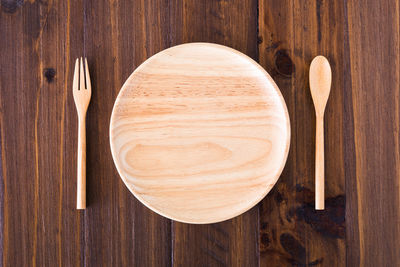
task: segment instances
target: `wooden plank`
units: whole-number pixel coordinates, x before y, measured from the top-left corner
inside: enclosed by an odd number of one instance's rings
[[[72,4],[66,2],[52,3],[29,2],[24,4],[16,2],[2,2],[1,17],[1,36],[4,36],[1,57],[6,64],[2,65],[5,71],[1,73],[1,120],[2,154],[3,210],[2,214],[3,226],[3,266],[58,265],[61,261],[70,265],[84,255],[79,251],[81,235],[79,230],[82,221],[74,209],[75,198],[68,198],[67,190],[74,189],[74,181],[64,182],[70,177],[75,177],[75,172],[69,172],[67,164],[73,164],[68,158],[72,153],[65,150],[68,134],[64,127],[67,97],[69,89],[67,60],[71,52],[82,47],[80,43],[71,44],[70,28],[74,28],[78,33],[82,22],[78,0]],[[69,236],[72,242],[66,242],[65,236]],[[71,15],[77,18],[71,22]]]
[[[343,119],[344,64],[343,27],[344,9],[342,1],[282,1],[264,0],[259,2],[259,33],[260,37],[259,54],[261,64],[272,76],[280,88],[287,103],[291,119],[292,135],[290,152],[286,167],[280,179],[275,187],[262,203],[260,214],[260,265],[282,266],[291,264],[299,266],[325,264],[332,266],[343,266],[345,262],[345,233],[344,160],[343,149],[345,144],[344,139]],[[308,84],[308,72],[311,59],[319,54],[323,54],[329,59],[333,70],[331,95],[325,113],[326,211],[314,211],[314,161],[315,131],[315,113]]]
[[[83,49],[83,45],[80,41],[83,33],[83,18],[82,1],[68,2],[50,2],[40,5],[40,15],[41,27],[37,47],[39,58],[40,91],[38,93],[36,131],[37,129],[37,162],[39,170],[38,183],[38,196],[39,206],[36,211],[38,219],[37,226],[37,235],[36,262],[36,266],[68,264],[72,265],[82,262],[84,256],[83,252],[82,241],[84,237],[83,231],[83,216],[75,211],[76,201],[75,195],[76,185],[76,132],[77,128],[70,122],[76,120],[74,104],[69,101],[72,96],[72,81],[73,57]]]
[[[208,225],[193,225],[173,222],[173,266],[258,266],[258,208],[256,207],[239,217],[220,223]],[[220,43],[235,48],[257,60],[257,1],[248,1],[185,1],[182,7],[181,14],[183,21],[182,32],[176,35],[178,42],[192,42],[199,41]]]
[[[3,256],[3,265],[13,264],[21,266],[31,264],[33,260],[33,248],[35,236],[34,231],[34,224],[26,224],[27,220],[34,221],[37,201],[33,202],[36,189],[37,175],[35,164],[35,143],[33,142],[35,134],[35,119],[36,101],[32,101],[36,96],[39,86],[38,79],[38,57],[33,50],[34,40],[29,33],[35,31],[37,36],[40,27],[38,22],[34,23],[26,23],[31,18],[38,17],[39,12],[38,8],[30,10],[13,5],[9,7],[1,5],[1,36],[8,36],[2,40],[3,44],[0,50],[2,62],[12,62],[16,65],[9,64],[2,66],[1,77],[1,119],[2,151],[2,169],[3,194],[2,199],[4,205],[2,214]],[[26,252],[17,257],[17,250]],[[28,53],[25,54],[20,53],[24,47]],[[33,89],[28,91],[24,90],[25,86]],[[17,79],[13,77],[24,77],[24,79]],[[24,184],[32,186],[20,187]],[[24,166],[24,168],[17,167]]]
[[[85,31],[84,35],[85,49],[91,71],[93,91],[87,119],[88,131],[88,152],[87,156],[88,170],[88,201],[89,207],[85,212],[85,264],[91,266],[168,266],[171,262],[171,226],[170,221],[152,212],[139,202],[127,189],[117,173],[112,160],[109,144],[109,121],[115,99],[123,83],[137,66],[153,54],[169,46],[174,33],[175,24],[170,19],[170,13],[174,12],[175,7],[164,1],[85,1]]]
[[[347,106],[351,113],[347,115],[348,125],[354,127],[351,136],[354,142],[353,149],[351,175],[348,179],[346,190],[350,200],[347,205],[347,211],[346,222],[348,227],[347,238],[348,243],[347,264],[351,266],[400,266],[400,255],[397,242],[400,238],[400,184],[399,133],[400,49],[399,1],[384,0],[386,1],[374,1],[346,2],[348,42],[349,49],[348,82],[352,93],[348,95]]]

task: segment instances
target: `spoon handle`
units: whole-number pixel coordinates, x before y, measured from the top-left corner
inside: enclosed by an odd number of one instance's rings
[[[317,116],[316,121],[316,137],[315,170],[315,210],[324,210],[324,121],[323,116]]]

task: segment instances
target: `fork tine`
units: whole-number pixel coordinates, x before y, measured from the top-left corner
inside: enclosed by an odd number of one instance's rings
[[[86,82],[87,87],[86,89],[91,91],[91,82],[90,78],[88,65],[86,56],[85,59],[85,66]]]
[[[74,73],[73,80],[73,91],[75,91],[79,89],[78,81],[79,81],[78,77],[79,67],[79,59],[77,58],[76,60]]]
[[[85,84],[84,71],[82,57],[80,59],[80,88],[78,89],[83,90],[85,89]]]

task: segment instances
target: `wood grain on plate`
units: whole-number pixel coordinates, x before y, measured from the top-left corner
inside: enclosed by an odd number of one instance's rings
[[[267,73],[254,61],[240,52],[221,45],[205,43],[190,43],[169,48],[155,55],[138,67],[125,83],[116,101],[110,123],[110,140],[113,157],[120,175],[132,193],[148,207],[165,216],[179,221],[195,223],[210,223],[226,220],[242,213],[255,205],[268,193],[278,179],[286,160],[290,139],[290,125],[285,103],[276,85]]]

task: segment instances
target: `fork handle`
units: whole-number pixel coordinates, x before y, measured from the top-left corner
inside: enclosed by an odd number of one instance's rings
[[[77,209],[86,209],[86,134],[85,115],[79,117],[78,136],[78,151],[77,174]]]
[[[323,116],[317,116],[316,121],[316,135],[315,166],[315,210],[324,210],[325,207],[324,202],[324,121]]]

